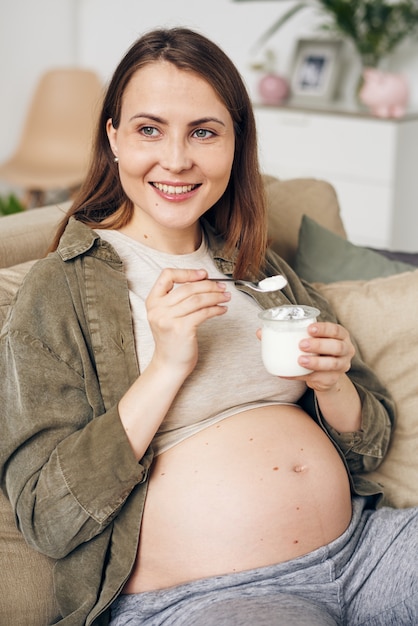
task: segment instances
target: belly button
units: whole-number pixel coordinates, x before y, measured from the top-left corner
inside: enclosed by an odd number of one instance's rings
[[[305,472],[308,470],[308,466],[306,465],[302,465],[298,464],[293,467],[293,471],[297,473],[300,473]]]

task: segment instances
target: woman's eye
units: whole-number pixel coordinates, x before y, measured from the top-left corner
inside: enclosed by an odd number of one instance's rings
[[[195,136],[200,139],[205,139],[213,136],[214,134],[213,132],[206,129],[197,129],[194,133]]]
[[[144,135],[148,137],[153,137],[158,135],[158,131],[155,127],[149,126],[143,126],[145,127],[141,127],[140,132]]]

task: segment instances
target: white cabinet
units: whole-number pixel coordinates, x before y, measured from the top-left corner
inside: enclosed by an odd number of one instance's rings
[[[366,113],[296,108],[290,106],[272,107],[255,105],[255,112],[259,137],[259,151],[262,170],[283,179],[297,177],[311,177],[325,179],[334,185],[338,195],[342,216],[349,240],[356,244],[402,251],[418,251],[418,114],[409,114],[400,120],[375,118]]]

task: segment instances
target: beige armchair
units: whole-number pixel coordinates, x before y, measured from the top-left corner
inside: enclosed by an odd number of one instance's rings
[[[70,192],[81,184],[86,171],[90,150],[90,145],[97,107],[102,96],[102,85],[97,75],[92,71],[79,68],[58,68],[47,71],[40,79],[31,102],[17,149],[11,157],[0,166],[0,179],[22,188],[25,192],[25,204],[30,207],[43,205],[46,191],[63,190]]]

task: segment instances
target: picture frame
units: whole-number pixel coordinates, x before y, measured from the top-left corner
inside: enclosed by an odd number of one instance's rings
[[[290,89],[292,101],[296,103],[315,103],[322,104],[331,102],[335,98],[338,83],[342,46],[342,40],[303,38],[298,40],[295,49],[290,77]]]

